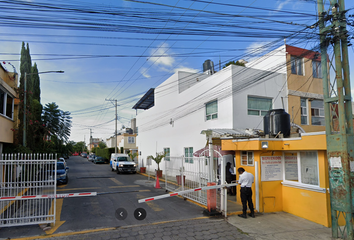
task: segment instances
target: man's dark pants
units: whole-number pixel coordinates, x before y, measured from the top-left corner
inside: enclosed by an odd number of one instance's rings
[[[246,215],[247,209],[247,203],[248,201],[248,205],[252,215],[253,213],[254,215],[254,211],[252,199],[252,189],[249,187],[241,187],[240,193],[242,205],[243,207],[243,214]]]

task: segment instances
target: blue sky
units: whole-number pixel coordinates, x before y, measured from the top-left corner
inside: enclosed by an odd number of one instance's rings
[[[285,36],[290,36],[287,40],[287,44],[310,49],[316,49],[319,43],[316,37],[317,30],[304,29],[316,22],[317,4],[313,1],[298,1],[254,0],[250,1],[192,0],[149,0],[140,2],[116,0],[64,1],[31,0],[33,1],[14,1],[11,6],[0,1],[1,8],[10,7],[4,13],[5,18],[0,25],[0,60],[11,62],[19,73],[19,61],[22,41],[29,43],[32,60],[37,63],[39,71],[64,70],[64,74],[41,74],[41,104],[56,102],[60,109],[72,112],[73,122],[71,140],[88,142],[90,129],[93,131],[93,137],[106,138],[114,134],[114,105],[104,99],[118,99],[118,130],[122,125],[129,126],[130,119],[137,113],[131,108],[148,89],[157,86],[178,70],[201,72],[203,62],[207,59],[213,60],[218,71],[219,61],[223,64],[231,60],[250,59],[267,52],[283,44]],[[354,50],[352,45],[349,49],[350,62],[354,67]],[[346,9],[354,8],[354,4],[346,0]],[[3,64],[11,72],[12,66]],[[353,35],[353,27],[347,28]],[[354,77],[351,73],[352,87]]]

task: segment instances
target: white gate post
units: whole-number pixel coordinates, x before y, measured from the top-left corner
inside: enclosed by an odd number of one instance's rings
[[[227,188],[221,188],[221,211],[224,212],[224,216],[227,217]],[[226,168],[225,160],[224,155],[221,159],[220,167],[220,171],[221,177],[220,175],[221,185],[224,184],[225,184],[226,174],[225,170]]]

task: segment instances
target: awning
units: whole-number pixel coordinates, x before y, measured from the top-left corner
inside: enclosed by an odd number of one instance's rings
[[[225,155],[231,154],[235,154],[234,153],[233,151],[225,151],[221,150],[221,146],[217,145],[213,145],[214,153],[213,151],[213,156],[216,157],[221,157]],[[209,157],[209,146],[207,146],[193,153],[193,156],[196,157],[200,157],[204,156]]]
[[[204,134],[208,136],[212,135],[213,138],[258,138],[259,136],[259,130],[249,129],[208,129],[207,130],[203,130],[202,129],[201,134]]]
[[[146,110],[154,106],[154,88],[150,88],[147,92],[132,108],[133,109],[141,109]]]

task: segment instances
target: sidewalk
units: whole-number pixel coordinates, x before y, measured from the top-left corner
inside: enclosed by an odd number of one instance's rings
[[[246,219],[238,217],[237,214],[228,217],[227,221],[231,224],[239,229],[244,233],[256,240],[297,240],[301,239],[308,240],[331,240],[332,232],[331,234],[331,229],[288,213],[282,212],[277,212],[275,213],[256,213],[256,217],[254,218],[249,217]]]

